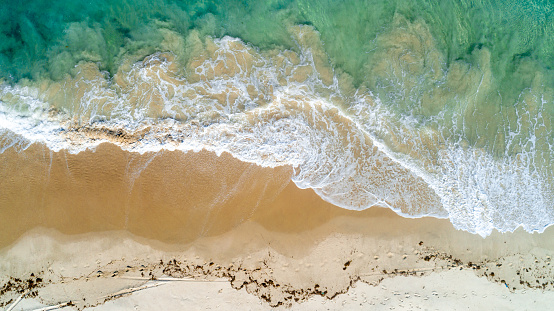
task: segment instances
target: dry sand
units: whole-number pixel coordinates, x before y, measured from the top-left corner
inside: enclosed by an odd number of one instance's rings
[[[288,167],[273,169],[243,163],[226,154],[167,152],[140,155],[125,152],[110,144],[102,144],[95,150],[73,155],[65,152],[53,153],[38,144],[19,154],[12,149],[0,154],[0,248],[0,307],[9,308],[24,293],[26,298],[17,304],[16,309],[69,304],[74,308],[132,309],[135,304],[142,310],[157,309],[225,307],[258,310],[272,307],[302,309],[352,309],[372,305],[379,309],[420,307],[424,309],[480,309],[494,306],[510,309],[537,309],[546,301],[552,301],[554,275],[550,266],[554,250],[554,229],[549,228],[542,234],[531,234],[521,231],[505,234],[494,233],[486,239],[454,229],[448,221],[434,218],[405,219],[387,209],[376,207],[360,212],[344,210],[323,201],[313,191],[298,189],[290,180],[292,169]],[[115,297],[120,290],[164,283]],[[164,281],[168,278],[191,278],[196,281]],[[163,300],[165,304],[148,307]],[[217,280],[209,283],[197,281]]]

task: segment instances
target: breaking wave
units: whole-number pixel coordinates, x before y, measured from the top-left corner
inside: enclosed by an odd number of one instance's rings
[[[476,52],[480,67],[467,67],[462,62],[448,65],[424,25],[405,21],[400,16],[396,22],[405,25],[380,35],[380,49],[372,52],[377,61],[368,69],[373,84],[355,86],[349,75],[333,68],[317,32],[311,26],[296,26],[289,30],[297,49],[261,49],[229,36],[218,39],[192,32],[185,38],[166,30],[162,44],[168,50],[154,53],[137,62],[130,56],[112,76],[100,70],[97,63],[83,60],[63,79],[22,80],[16,84],[4,82],[0,89],[0,153],[11,147],[22,151],[33,143],[42,143],[55,152],[64,149],[74,154],[108,141],[130,152],[156,152],[163,149],[188,151],[206,149],[217,153],[228,152],[239,160],[267,167],[290,166],[294,168],[293,181],[301,188],[311,188],[325,200],[343,208],[361,210],[376,205],[386,206],[405,217],[431,216],[450,219],[456,228],[486,236],[494,230],[512,231],[520,226],[529,232],[541,231],[554,222],[553,172],[550,163],[554,150],[548,107],[552,104],[549,91],[540,82],[520,94],[514,106],[502,105],[482,107],[478,103],[495,95],[493,74],[487,64],[490,56],[486,49]],[[173,49],[185,45],[189,48],[186,60]]]

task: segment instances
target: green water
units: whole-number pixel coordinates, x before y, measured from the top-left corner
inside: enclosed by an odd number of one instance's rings
[[[0,76],[13,83],[23,79],[60,79],[81,61],[99,62],[100,68],[114,74],[124,59],[130,56],[137,60],[164,48],[160,46],[162,29],[170,29],[185,37],[194,29],[202,36],[220,37],[227,35],[240,38],[262,49],[296,49],[288,27],[300,24],[312,25],[320,33],[324,48],[338,73],[343,71],[353,78],[355,86],[365,85],[379,95],[381,99],[401,112],[427,116],[434,114],[450,102],[453,98],[441,98],[440,102],[413,103],[419,101],[437,85],[446,82],[444,77],[428,75],[430,71],[459,69],[460,65],[466,71],[483,67],[481,59],[484,50],[489,55],[486,61],[493,76],[492,86],[477,106],[484,111],[497,111],[500,105],[513,106],[523,90],[533,87],[533,82],[547,89],[554,87],[554,36],[553,3],[548,1],[390,1],[351,0],[347,1],[169,1],[160,0],[146,1],[96,0],[84,2],[78,1],[31,1],[23,4],[4,0],[0,10]],[[376,66],[386,57],[392,45],[383,36],[396,29],[408,28],[415,23],[430,34],[438,56],[433,59],[423,59],[423,67],[411,74],[420,85],[409,85],[412,99],[407,101],[398,97],[399,87],[390,83],[390,72],[376,71]],[[468,87],[459,85],[448,90],[453,94],[464,93]],[[177,52],[185,61],[190,53],[185,46]],[[413,46],[402,46],[406,52],[413,52]],[[554,115],[554,104],[545,110]]]
[[[273,46],[295,47],[286,27],[297,24],[311,24],[320,32],[327,52],[338,67],[355,77],[358,83],[365,81],[368,74],[365,69],[373,63],[369,52],[376,47],[375,37],[391,28],[395,14],[400,14],[410,21],[422,21],[427,25],[445,58],[446,66],[460,60],[475,64],[473,53],[485,47],[491,51],[492,66],[498,79],[509,81],[520,88],[529,86],[512,76],[526,74],[517,71],[523,62],[532,61],[542,68],[551,69],[554,63],[554,23],[552,17],[553,4],[547,1],[366,1],[362,0],[340,1],[150,1],[93,0],[89,1],[31,1],[24,3],[4,0],[0,11],[2,21],[0,47],[2,74],[5,78],[11,75],[15,79],[37,77],[43,74],[50,74],[56,79],[81,60],[98,60],[106,70],[114,70],[122,49],[157,49],[156,27],[168,27],[184,35],[192,29],[198,29],[204,34],[219,37],[225,35],[235,36],[262,48]],[[154,21],[167,22],[162,26]]]

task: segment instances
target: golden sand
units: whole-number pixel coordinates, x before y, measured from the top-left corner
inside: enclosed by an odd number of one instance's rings
[[[62,151],[55,153],[38,144],[20,153],[10,149],[0,156],[4,164],[0,169],[0,186],[2,190],[0,226],[6,228],[0,237],[0,246],[4,247],[13,242],[29,229],[36,227],[53,228],[65,234],[78,234],[110,230],[126,230],[138,236],[167,243],[187,244],[201,237],[218,235],[229,231],[248,220],[257,222],[269,231],[299,233],[311,230],[337,217],[349,217],[363,220],[376,217],[391,218],[400,221],[413,222],[397,216],[390,210],[376,207],[362,212],[344,210],[324,201],[311,190],[301,190],[290,181],[293,172],[289,166],[272,169],[241,162],[224,153],[219,157],[207,151],[185,153],[178,151],[140,154],[126,152],[111,144],[102,144],[94,151],[88,150],[75,155]],[[358,232],[361,228],[364,232],[376,230],[362,227],[346,231]],[[447,225],[448,221],[438,221]]]
[[[224,153],[220,157],[207,151],[185,153],[178,151],[140,154],[126,152],[111,144],[102,144],[94,151],[89,150],[75,155],[62,151],[55,153],[38,144],[19,153],[11,149],[0,155],[0,228],[0,258],[1,284],[6,284],[10,277],[24,280],[32,274],[52,283],[34,290],[44,304],[55,304],[68,300],[79,301],[80,308],[104,303],[98,298],[128,287],[143,284],[149,278],[174,277],[225,278],[237,289],[244,288],[272,306],[302,302],[317,294],[330,299],[347,290],[358,280],[375,286],[385,278],[401,275],[420,276],[447,269],[464,269],[514,290],[525,288],[553,289],[550,259],[554,252],[554,230],[548,229],[542,234],[530,234],[518,229],[515,233],[501,234],[495,232],[486,239],[453,228],[448,220],[431,218],[406,219],[387,209],[376,206],[361,212],[342,209],[324,201],[311,190],[302,190],[290,181],[293,171],[290,167],[272,169],[241,162]],[[4,305],[19,294],[9,290],[0,301]],[[145,278],[131,281],[125,277]]]

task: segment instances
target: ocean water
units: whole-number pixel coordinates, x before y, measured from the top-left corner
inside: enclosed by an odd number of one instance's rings
[[[228,152],[240,160],[270,167],[293,166],[293,180],[300,188],[311,188],[325,200],[343,208],[361,210],[376,205],[388,206],[403,217],[447,217],[456,228],[485,236],[496,230],[506,232],[521,227],[530,232],[541,232],[554,222],[554,134],[552,130],[554,115],[554,4],[549,1],[441,1],[437,0],[403,1],[376,0],[220,1],[121,0],[55,1],[32,0],[24,4],[14,1],[0,0],[0,153],[10,148],[23,151],[33,143],[44,143],[53,153],[65,149],[73,154],[109,141],[131,152],[154,154],[162,149]]]

